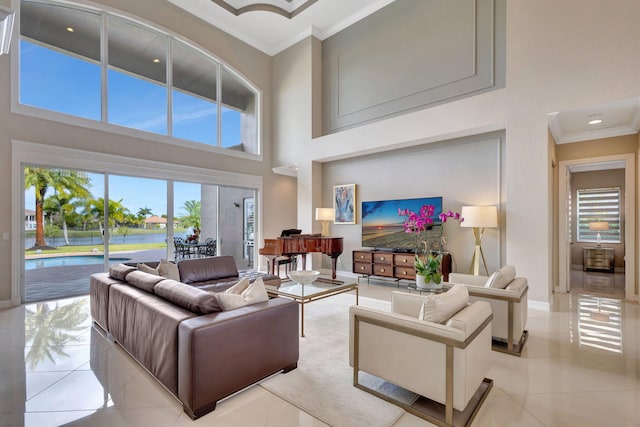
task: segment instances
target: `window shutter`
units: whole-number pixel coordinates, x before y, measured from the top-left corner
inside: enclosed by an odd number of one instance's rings
[[[583,189],[577,191],[577,199],[578,241],[587,242],[596,242],[597,231],[588,229],[591,222],[604,222],[608,223],[609,229],[600,232],[602,242],[615,243],[620,243],[621,230],[620,211],[620,188],[601,188],[599,189]]]

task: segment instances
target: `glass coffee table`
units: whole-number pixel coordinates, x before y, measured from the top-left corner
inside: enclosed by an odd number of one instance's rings
[[[301,312],[301,337],[304,337],[304,306],[308,303],[350,291],[355,290],[356,306],[359,302],[358,287],[357,283],[350,283],[336,282],[326,279],[320,278],[310,284],[302,284],[292,281],[288,281],[281,284],[280,287],[269,286],[265,286],[268,294],[272,296],[278,296],[292,299],[300,304]]]

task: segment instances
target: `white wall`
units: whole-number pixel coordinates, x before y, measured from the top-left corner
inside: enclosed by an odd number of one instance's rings
[[[502,129],[506,129],[505,166],[504,170],[506,230],[506,263],[515,265],[519,273],[529,278],[530,301],[547,304],[551,295],[552,209],[549,191],[551,184],[547,113],[587,106],[640,95],[640,2],[633,0],[617,0],[614,7],[611,3],[594,0],[509,0],[507,7],[507,69],[506,88],[318,138],[308,142],[303,154],[308,161],[300,161],[301,168],[311,168],[312,161],[326,161],[360,156],[370,153]],[[301,171],[297,181],[312,189],[312,174]],[[312,203],[312,195],[298,198],[298,209],[308,209]],[[347,182],[358,182],[362,187],[368,184],[354,176]]]

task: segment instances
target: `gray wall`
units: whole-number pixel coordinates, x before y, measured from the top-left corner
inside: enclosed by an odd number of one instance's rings
[[[324,41],[323,45],[324,131],[330,133],[360,124],[491,89],[504,87],[505,0],[398,0],[383,9]]]
[[[409,149],[405,149],[351,159],[326,163],[323,168],[323,206],[332,206],[332,190],[334,185],[356,183],[356,197],[357,221],[355,225],[331,224],[330,232],[332,236],[344,237],[344,251],[338,262],[338,270],[352,271],[352,251],[361,248],[361,202],[388,199],[396,199],[439,196],[443,196],[443,210],[459,211],[463,205],[497,205],[500,212],[502,204],[501,188],[503,140],[499,134],[423,145]],[[444,233],[447,239],[446,249],[452,254],[454,262],[453,271],[468,272],[474,245],[473,233],[470,228],[462,228],[458,222],[450,221],[445,224]],[[482,245],[490,274],[504,263],[505,214],[501,211],[500,229],[486,229]],[[330,266],[326,258],[322,266]]]

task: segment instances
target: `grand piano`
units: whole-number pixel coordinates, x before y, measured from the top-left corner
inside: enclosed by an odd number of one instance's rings
[[[306,254],[313,252],[321,252],[331,257],[332,265],[332,279],[336,280],[336,264],[338,256],[342,254],[343,250],[343,237],[323,237],[319,235],[298,234],[274,239],[265,239],[264,247],[259,249],[259,254],[268,258],[269,262],[270,274],[274,274],[275,268],[275,258],[279,256],[292,256],[301,255],[303,266],[306,262]]]

